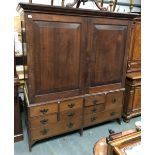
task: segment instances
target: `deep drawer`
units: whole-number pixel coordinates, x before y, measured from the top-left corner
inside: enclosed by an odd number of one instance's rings
[[[83,106],[83,99],[81,98],[79,99],[70,100],[66,101],[60,102],[60,111],[70,110],[71,109],[82,108]]]
[[[47,126],[42,127],[34,129],[30,129],[32,140],[38,140],[43,139],[49,137],[50,137],[61,134],[71,131],[76,130],[81,128],[81,120],[79,119],[75,121],[71,121],[65,122],[67,121],[62,121],[55,123],[51,124]]]
[[[52,123],[56,123],[57,121],[57,114],[52,114],[43,116],[35,117],[30,118],[30,126],[31,128],[35,128],[42,127],[48,125]]]
[[[102,104],[105,103],[105,94],[100,94],[98,95],[93,95],[85,97],[85,106],[89,106],[98,104]]]
[[[111,110],[110,110],[94,114],[89,115],[85,115],[84,118],[84,127],[92,125],[103,122],[108,120],[112,120],[116,118],[120,118],[122,114],[122,109],[113,109]]]
[[[49,114],[58,112],[58,104],[56,103],[52,103],[48,104],[42,105],[30,107],[30,117],[39,116]]]

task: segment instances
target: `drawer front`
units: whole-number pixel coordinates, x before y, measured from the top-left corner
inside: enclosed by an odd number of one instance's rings
[[[86,97],[85,98],[85,106],[89,106],[98,104],[102,104],[105,103],[105,94],[100,94],[102,95],[94,95]]]
[[[53,132],[53,130],[51,126],[45,126],[47,127],[43,127],[35,129],[31,129],[31,134],[32,140],[37,140],[52,136],[53,134],[52,130]]]
[[[62,121],[62,128],[64,132],[68,131],[77,130],[75,129],[80,129],[82,125],[82,118],[79,118],[75,120]]]
[[[81,98],[82,99],[78,99],[66,101],[60,103],[60,111],[70,110],[71,109],[82,108],[83,106],[83,99]]]
[[[96,105],[95,105],[87,107],[84,108],[84,115],[92,114],[100,112],[105,110],[105,103],[102,104]]]
[[[42,127],[34,129],[29,129],[31,130],[31,134],[32,140],[36,140],[43,139],[49,137],[50,137],[61,134],[71,131],[76,130],[81,128],[81,124],[82,124],[80,119],[79,119],[75,121],[60,121],[56,123],[53,123],[47,126]]]
[[[30,117],[38,116],[42,116],[48,114],[54,113],[58,112],[58,104],[56,103],[52,103],[50,104],[42,105],[31,107],[30,108]]]
[[[120,118],[122,115],[122,109],[114,109],[110,110],[98,113],[85,116],[84,121],[84,127],[92,125],[103,122],[108,120],[112,120],[118,118]]]
[[[123,92],[111,92],[113,93],[108,93],[106,97],[106,110],[110,109],[119,108],[123,106],[123,96],[124,98]]]
[[[82,108],[77,108],[79,109],[73,109],[64,111],[60,113],[60,120],[75,120],[75,121],[80,118],[82,117]]]
[[[56,123],[57,121],[57,114],[51,114],[49,115],[36,117],[30,118],[30,126],[31,128],[35,128],[42,127],[48,125],[52,123]]]

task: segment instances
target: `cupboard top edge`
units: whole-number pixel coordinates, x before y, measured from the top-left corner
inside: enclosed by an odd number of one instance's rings
[[[140,14],[136,13],[119,13],[106,11],[96,10],[85,9],[75,8],[69,8],[57,6],[53,6],[41,4],[37,4],[23,3],[19,3],[16,10],[20,13],[24,11],[25,12],[34,12],[41,13],[58,14],[74,15],[83,16],[90,16],[101,17],[114,18],[131,19],[140,18]]]

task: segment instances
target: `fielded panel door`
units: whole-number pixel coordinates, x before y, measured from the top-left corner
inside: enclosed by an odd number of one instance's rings
[[[83,35],[85,30],[85,26],[82,18],[69,16],[53,15],[40,14],[40,15],[33,13],[31,19],[27,18],[27,36],[26,34],[27,40],[27,51],[29,52],[28,57],[28,65],[30,69],[28,70],[29,80],[29,88],[31,98],[33,98],[33,102],[41,102],[45,100],[60,99],[66,97],[73,96],[81,94],[84,86],[85,63],[84,59],[85,55],[85,43],[86,39]]]
[[[94,87],[102,88],[111,84],[120,84],[124,83],[125,78],[126,60],[127,56],[128,40],[127,36],[128,32],[128,22],[126,21],[115,20],[109,19],[94,19],[90,21],[89,32],[89,37],[90,57],[91,63],[89,72],[90,74],[90,82],[89,86],[91,91],[92,90],[96,88]],[[102,90],[101,88],[100,91]]]

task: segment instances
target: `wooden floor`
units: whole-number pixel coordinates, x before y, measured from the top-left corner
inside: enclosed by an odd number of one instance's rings
[[[32,152],[30,153],[28,149],[28,144],[27,133],[26,128],[24,123],[23,122],[24,134],[24,140],[19,142],[16,142],[14,146],[14,155],[93,155],[93,149],[94,145],[99,139],[103,137],[107,137],[109,134],[108,129],[111,129],[115,131],[115,132],[124,131],[135,127],[135,122],[141,120],[141,117],[137,117],[132,119],[129,123],[124,123],[123,121],[122,125],[119,125],[116,121],[110,122],[105,123],[100,125],[85,129],[84,130],[83,136],[81,137],[78,132],[76,132],[48,139],[48,140],[36,143],[32,148]]]

